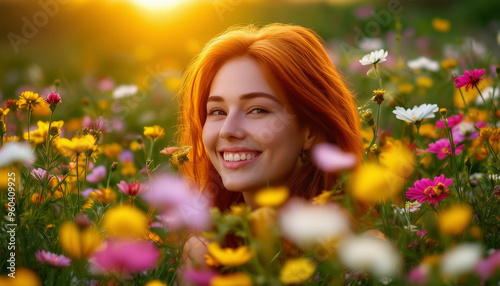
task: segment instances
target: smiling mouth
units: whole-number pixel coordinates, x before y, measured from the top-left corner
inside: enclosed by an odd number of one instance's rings
[[[260,153],[254,152],[220,152],[222,158],[227,162],[232,162],[247,161],[251,160],[260,155]]]

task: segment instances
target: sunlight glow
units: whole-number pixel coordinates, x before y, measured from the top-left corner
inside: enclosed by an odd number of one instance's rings
[[[178,6],[183,3],[187,2],[189,0],[130,0],[132,3],[138,6],[148,10],[161,10],[173,8]]]

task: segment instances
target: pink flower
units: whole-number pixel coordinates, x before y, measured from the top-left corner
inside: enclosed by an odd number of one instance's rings
[[[51,93],[46,99],[45,101],[51,106],[54,107],[61,103],[62,102],[61,99],[60,95],[57,93]]]
[[[422,239],[423,237],[424,236],[428,233],[426,230],[419,231],[421,230],[417,230],[416,232],[418,236],[419,235]]]
[[[463,115],[464,114],[458,114],[460,115],[456,115],[448,117],[447,120],[448,127],[451,128],[455,126],[462,121]],[[436,122],[436,127],[441,128],[446,128],[442,118]]]
[[[339,147],[326,143],[319,143],[314,147],[312,151],[312,155],[316,164],[318,168],[326,172],[334,172],[342,170],[349,169],[355,166],[357,162],[356,156],[350,153],[346,153],[342,151]]]
[[[410,187],[406,193],[406,198],[413,200],[418,200],[419,204],[425,201],[436,206],[439,200],[442,200],[449,196],[449,191],[448,187],[453,183],[453,180],[444,177],[444,173],[438,177],[435,177],[433,181],[428,178],[418,180],[414,183],[414,187]]]
[[[413,284],[421,285],[425,285],[428,281],[429,277],[429,268],[426,264],[421,264],[413,269],[409,274],[408,276],[408,280]]]
[[[87,176],[87,181],[91,183],[97,183],[105,179],[107,174],[106,167],[102,165],[93,169],[93,171],[89,174]]]
[[[465,71],[463,75],[455,78],[454,82],[456,86],[456,88],[460,88],[464,86],[465,86],[467,92],[468,88],[469,89],[477,86],[485,72],[485,69],[475,69],[473,70],[469,70]]]
[[[69,266],[71,262],[71,260],[63,255],[57,255],[53,253],[42,250],[36,252],[35,255],[38,261],[54,266],[60,267]]]
[[[107,240],[106,244],[106,249],[95,253],[94,258],[95,264],[103,270],[107,272],[113,272],[126,275],[130,273],[134,273],[141,272],[148,269],[154,269],[158,260],[160,257],[160,253],[151,241],[144,240],[131,242],[127,241],[121,241]]]
[[[179,176],[164,175],[156,178],[149,185],[147,191],[143,192],[142,198],[151,205],[155,207],[161,212],[160,216],[165,227],[170,230],[184,228],[195,230],[204,230],[208,228],[210,223],[210,217],[209,208],[211,204],[207,197],[200,193],[187,187]]]
[[[218,274],[214,271],[209,269],[205,270],[200,270],[188,269],[184,271],[183,271],[182,275],[185,279],[189,281],[195,285],[206,286],[210,285],[210,280]]]
[[[130,196],[135,196],[141,193],[147,187],[141,183],[140,183],[137,181],[135,181],[129,184],[122,180],[119,184],[117,184],[118,189],[124,193]]]
[[[436,153],[438,158],[442,159],[452,154],[451,144],[450,143],[448,139],[441,139],[433,143],[429,143],[429,147],[426,151],[434,153]],[[458,147],[455,147],[455,155],[457,155],[463,150],[464,146],[465,145],[462,145]],[[455,141],[454,141],[455,146],[459,142]]]
[[[484,280],[486,280],[490,278],[497,270],[500,266],[500,250],[497,250],[487,258],[479,261],[476,265],[474,272],[480,276]]]
[[[477,123],[462,121],[452,129],[453,140],[456,141],[460,142],[466,140],[473,140],[478,137],[479,137],[479,133],[478,132],[475,128],[481,128],[486,126],[486,123],[482,121],[478,121]]]
[[[47,171],[40,168],[36,169],[33,169],[30,174],[34,179],[36,181],[41,184],[42,183],[43,183],[47,175]],[[55,176],[52,175],[49,175],[49,179],[50,179]]]

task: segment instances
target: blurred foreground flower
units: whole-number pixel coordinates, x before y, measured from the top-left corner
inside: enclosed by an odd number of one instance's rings
[[[234,285],[243,286],[249,286],[253,285],[252,279],[246,274],[241,272],[237,272],[235,273],[224,275],[218,275],[214,277],[211,281],[210,285],[213,286],[236,286]]]
[[[482,78],[486,70],[484,69],[476,69],[472,70],[466,70],[463,75],[459,76],[454,79],[454,83],[455,83],[457,89],[462,87],[465,86],[466,91],[470,89],[471,88],[478,87],[478,85]]]
[[[206,270],[202,269],[197,270],[193,269],[188,269],[184,271],[182,271],[182,277],[195,285],[206,286],[210,285],[210,281],[216,276],[217,276],[217,272],[214,271],[210,269]]]
[[[93,228],[89,227],[80,227],[75,223],[67,222],[62,224],[59,230],[59,241],[61,244],[63,250],[71,257],[75,259],[88,258],[90,257],[101,243],[101,239],[99,231]]]
[[[140,272],[150,269],[154,269],[160,257],[160,253],[151,241],[142,240],[129,242],[130,241],[122,241],[108,240],[105,242],[106,248],[102,251],[96,252],[93,257],[96,265],[104,271],[117,273],[123,275]]]
[[[413,187],[408,188],[408,192],[406,192],[406,197],[411,200],[418,200],[419,203],[426,201],[430,204],[436,206],[440,200],[444,199],[450,195],[448,187],[453,183],[453,180],[444,177],[444,173],[438,177],[435,177],[433,181],[431,179],[427,178],[422,179],[415,182]]]
[[[5,275],[7,276],[0,276],[0,285],[17,286],[41,286],[42,284],[40,280],[40,279],[35,272],[29,269],[25,268],[17,268],[15,272],[15,276],[14,280],[12,277]]]
[[[468,205],[455,205],[445,210],[438,214],[438,222],[440,231],[445,234],[455,235],[459,235],[463,233],[463,232],[469,224],[472,218],[473,214],[472,208]]]
[[[397,108],[393,112],[399,120],[403,120],[410,123],[420,122],[424,119],[429,118],[435,118],[435,112],[439,111],[438,105],[434,104],[423,104],[419,106],[414,106],[413,109],[405,109],[398,106],[394,107]]]
[[[116,87],[112,94],[112,97],[115,99],[119,99],[129,97],[135,95],[138,91],[138,87],[135,85],[121,85],[117,87]]]
[[[405,181],[404,177],[402,177],[397,173],[390,169],[375,163],[365,163],[353,172],[349,181],[348,190],[357,200],[370,203],[379,203],[394,198],[403,188]]]
[[[228,248],[221,248],[217,242],[212,242],[208,245],[207,249],[210,255],[222,265],[231,266],[235,267],[236,266],[240,266],[248,262],[253,256],[251,251],[245,246],[240,246],[236,249]]]
[[[270,187],[258,191],[254,197],[255,203],[260,206],[267,207],[277,207],[281,205],[288,199],[289,195],[289,191],[287,187],[276,187],[274,188]]]
[[[121,237],[140,238],[145,236],[148,232],[148,223],[146,215],[141,211],[134,207],[126,205],[120,205],[109,209],[104,214],[102,220],[102,226],[108,235],[115,237]]]
[[[361,235],[363,236],[352,237],[345,240],[338,248],[339,256],[345,266],[355,271],[369,272],[379,278],[390,277],[394,276],[399,271],[400,258],[399,254],[389,242],[381,239],[366,235]]]
[[[35,255],[38,261],[45,263],[50,265],[59,267],[68,266],[71,264],[71,260],[65,256],[63,255],[59,255],[49,252],[43,250],[35,252]]]
[[[496,250],[495,252],[488,257],[482,260],[477,263],[475,269],[475,273],[479,275],[484,280],[486,280],[496,273],[498,273],[497,269],[499,269],[500,265],[500,250]]]
[[[316,144],[312,151],[312,155],[315,163],[317,164],[318,168],[326,172],[337,172],[337,171],[349,169],[355,166],[357,162],[356,156],[352,154],[343,152],[340,148],[334,145],[326,143],[320,143]]]
[[[463,114],[459,114],[457,115],[451,116],[447,118],[447,124],[449,128],[451,128],[457,125],[461,122],[463,118]],[[446,128],[442,118],[440,118],[436,123],[436,127],[441,128]]]
[[[87,175],[87,181],[91,183],[98,183],[105,179],[107,174],[106,167],[105,168],[104,164],[93,169],[91,173]]]
[[[472,243],[464,243],[454,247],[446,252],[441,259],[441,272],[445,277],[450,278],[455,278],[461,275],[466,274],[472,272],[472,271],[481,258],[482,252],[482,248],[480,244]]]
[[[430,59],[426,57],[420,57],[414,60],[408,61],[408,67],[413,70],[418,70],[425,69],[431,71],[438,71],[439,69],[439,63]]]
[[[0,167],[6,167],[18,163],[26,165],[32,163],[36,158],[31,148],[27,145],[23,143],[11,142],[7,142],[0,150]]]
[[[359,62],[363,65],[377,64],[378,63],[385,62],[388,54],[388,52],[383,50],[384,49],[381,49],[377,51],[373,51],[369,54],[363,56],[363,57]]]
[[[304,258],[298,258],[294,259],[290,259],[285,262],[281,270],[280,275],[280,279],[282,283],[289,284],[298,284],[302,283],[306,281],[314,274],[316,267],[314,263],[310,259]]]

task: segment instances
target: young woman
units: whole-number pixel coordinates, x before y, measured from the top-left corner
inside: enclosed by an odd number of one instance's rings
[[[267,186],[288,186],[292,195],[310,199],[324,190],[331,189],[336,180],[336,175],[321,171],[310,161],[309,152],[317,142],[328,142],[339,146],[343,151],[353,153],[361,160],[363,149],[357,107],[352,95],[331,61],[319,36],[310,30],[299,26],[279,24],[272,24],[259,29],[255,25],[233,28],[210,41],[186,70],[180,105],[179,146],[192,146],[189,162],[180,167],[180,172],[213,198],[214,205],[225,211],[232,203],[243,202],[253,206],[253,193]]]

